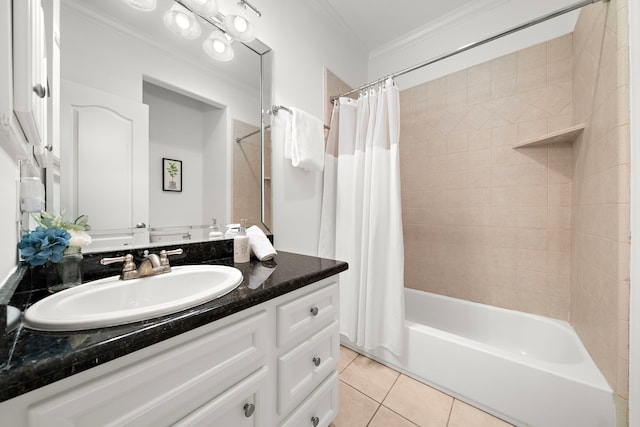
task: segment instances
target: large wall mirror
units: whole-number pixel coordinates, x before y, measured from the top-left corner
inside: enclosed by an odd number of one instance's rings
[[[121,1],[87,0],[63,0],[60,14],[60,143],[53,151],[60,157],[60,207],[65,210],[67,219],[83,214],[88,215],[94,241],[86,251],[96,251],[208,239],[209,227],[214,217],[224,233],[226,225],[240,222],[241,217],[269,231],[271,214],[270,198],[269,143],[265,141],[263,115],[271,101],[271,50],[258,40],[245,44],[233,42],[234,58],[226,63],[212,59],[202,50],[202,43],[214,29],[211,24],[200,20],[201,35],[192,41],[173,34],[164,26],[163,15],[174,4],[174,0],[159,0],[153,12],[137,11]]]

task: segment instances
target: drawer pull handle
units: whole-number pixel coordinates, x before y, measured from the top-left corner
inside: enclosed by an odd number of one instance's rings
[[[321,364],[321,358],[319,357],[314,357],[313,360],[314,365],[317,367]]]
[[[254,404],[246,403],[243,408],[245,417],[251,417],[253,414],[255,410],[255,406]]]
[[[319,423],[319,418],[316,416],[315,416],[311,418],[311,422],[314,427],[317,427]]]
[[[318,307],[312,307],[310,310],[311,315],[313,316],[317,316],[319,311]]]

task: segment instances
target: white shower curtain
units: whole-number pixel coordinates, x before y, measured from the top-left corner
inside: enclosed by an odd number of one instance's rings
[[[356,101],[341,97],[334,106],[326,149],[323,198],[319,250],[319,256],[347,261],[350,269],[341,275],[340,293],[340,310],[341,334],[360,347],[369,350],[383,347],[397,355],[401,354],[403,346],[404,300],[404,258],[399,165],[399,92],[392,79],[388,79],[384,85],[370,90]]]

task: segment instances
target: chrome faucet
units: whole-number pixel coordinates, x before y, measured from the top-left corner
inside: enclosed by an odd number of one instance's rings
[[[144,258],[139,267],[136,267],[133,261],[133,255],[129,254],[120,257],[110,258],[104,258],[99,261],[103,265],[107,265],[119,262],[123,262],[123,269],[119,280],[127,280],[146,277],[171,272],[168,256],[182,254],[184,249],[178,249],[169,251],[162,250],[159,256],[156,254],[150,254],[148,250],[144,250]]]

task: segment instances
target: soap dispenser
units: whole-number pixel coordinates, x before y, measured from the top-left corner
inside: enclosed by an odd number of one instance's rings
[[[237,233],[234,238],[234,263],[245,263],[249,262],[250,258],[250,251],[249,238],[246,234],[246,227],[247,219],[241,219],[240,226]]]
[[[212,221],[212,225],[208,228],[210,228],[209,236],[209,240],[215,241],[216,240],[222,240],[224,237],[217,224],[217,219],[213,217]]]

